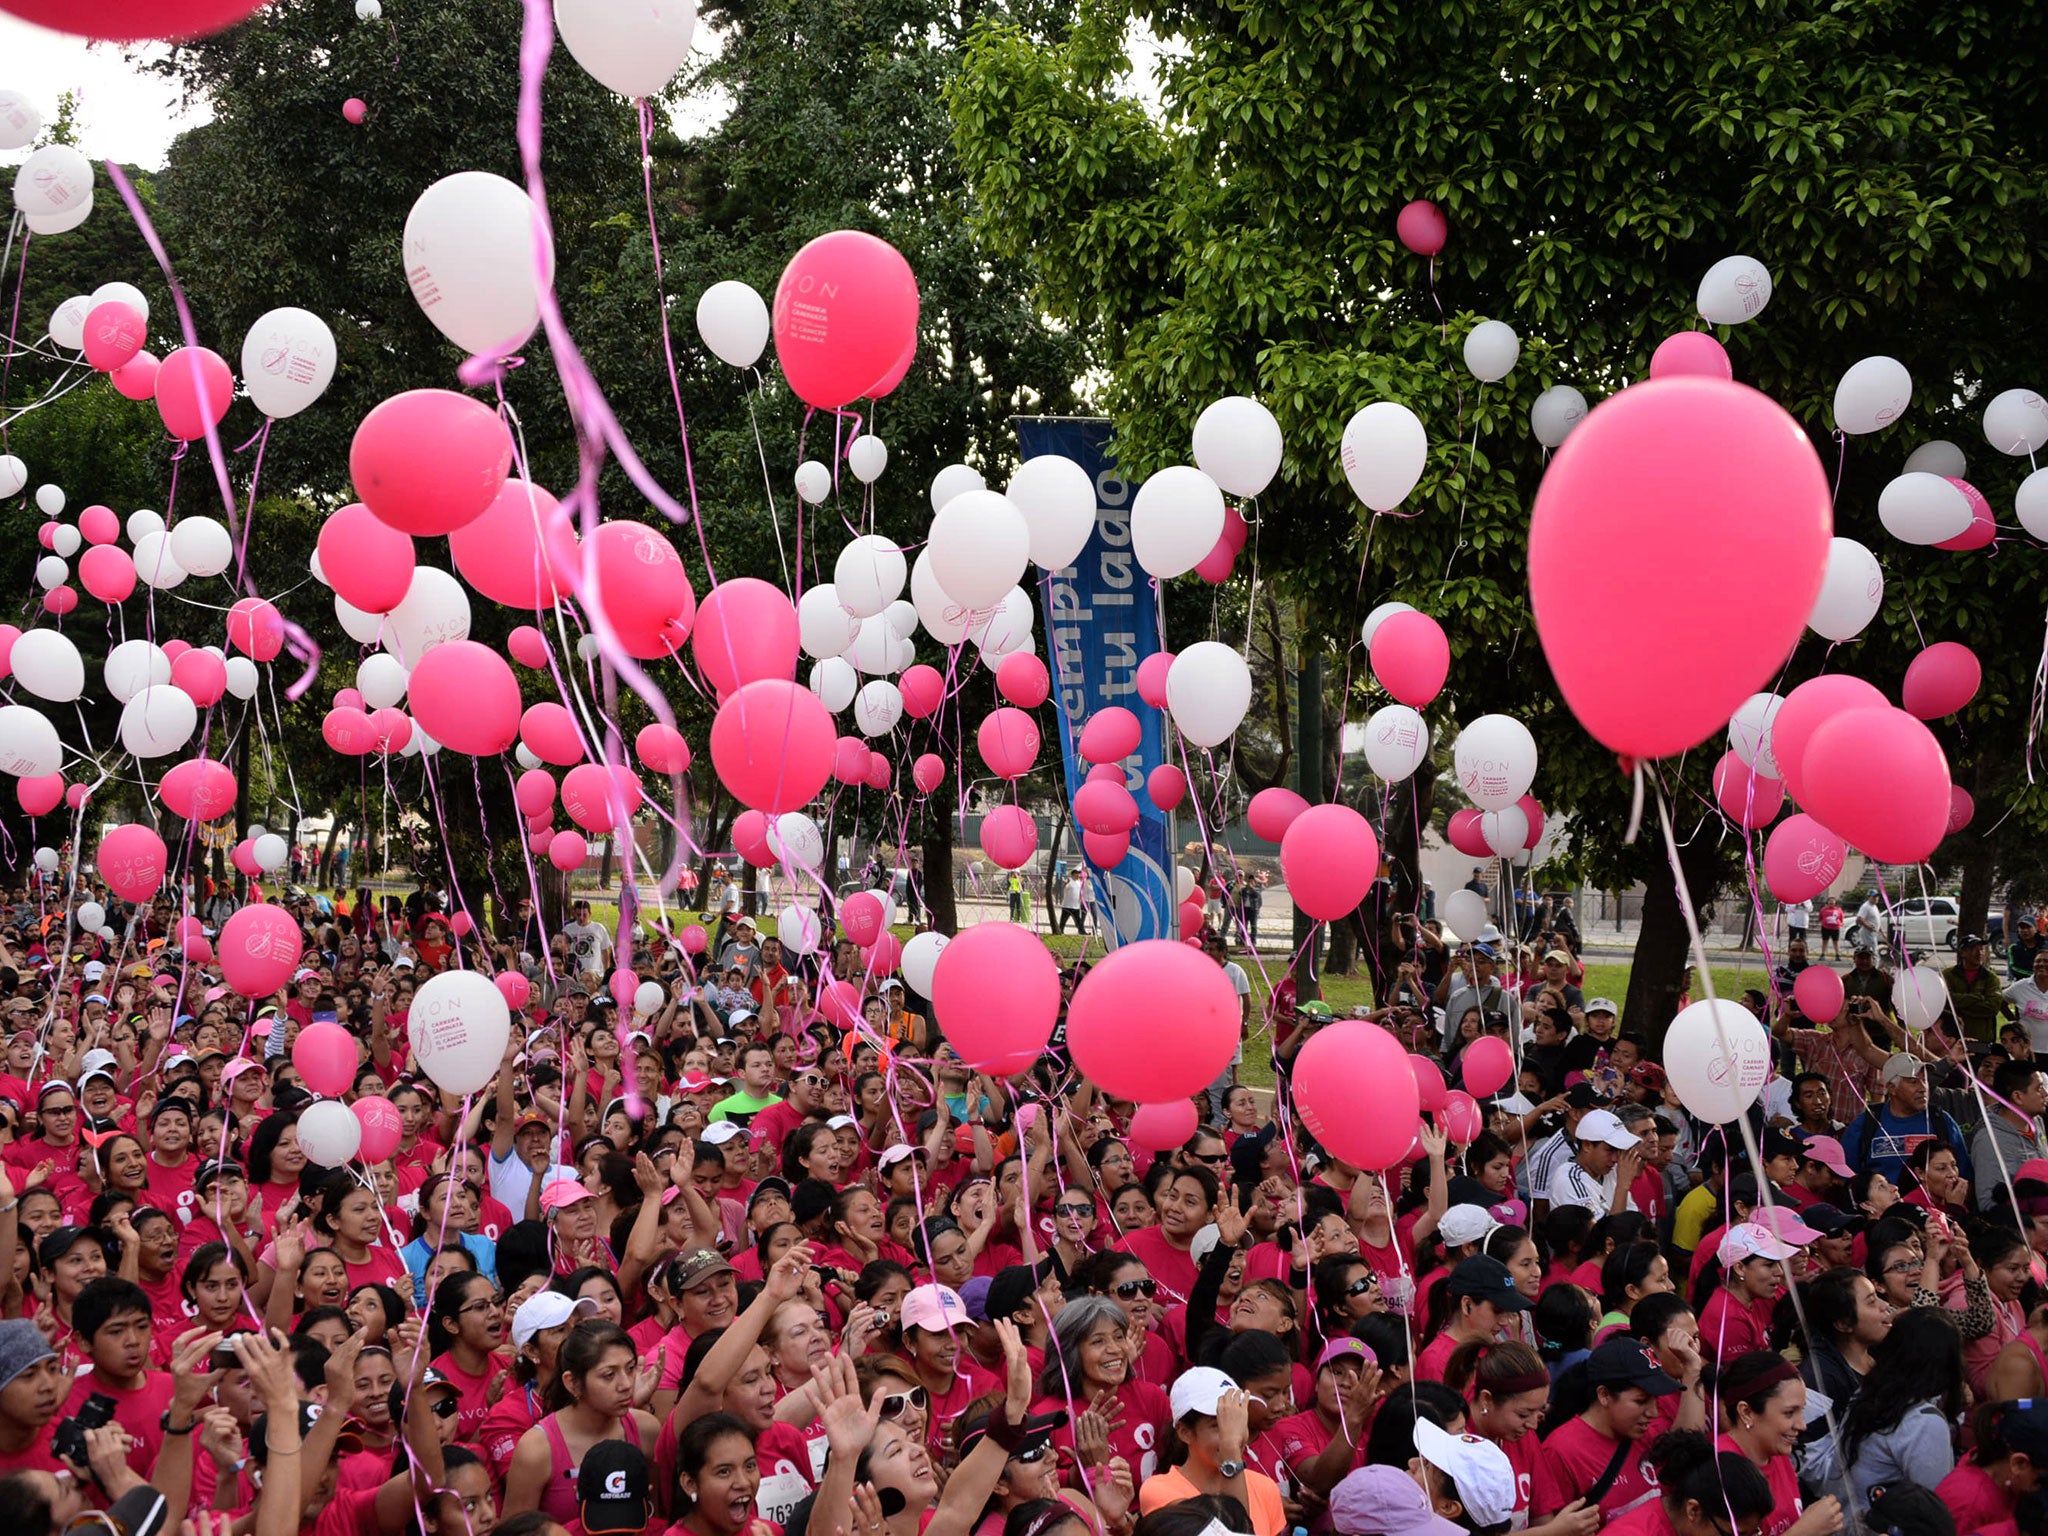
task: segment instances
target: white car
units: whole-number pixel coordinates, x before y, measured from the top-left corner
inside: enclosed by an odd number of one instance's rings
[[[1887,922],[1887,938],[1918,955],[1939,949],[1953,951],[1959,934],[1959,899],[1953,896],[1905,897],[1894,903]]]

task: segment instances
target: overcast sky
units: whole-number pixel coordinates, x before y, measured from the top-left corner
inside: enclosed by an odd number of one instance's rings
[[[170,141],[185,128],[206,118],[180,116],[174,84],[130,65],[121,49],[108,45],[93,46],[76,37],[49,31],[0,13],[0,87],[24,93],[48,121],[54,116],[59,98],[68,89],[79,96],[80,147],[93,158],[110,158],[152,169],[161,168]],[[17,165],[27,150],[0,152],[0,164]]]

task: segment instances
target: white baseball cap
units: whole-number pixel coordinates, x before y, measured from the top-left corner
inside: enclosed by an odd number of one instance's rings
[[[1782,1262],[1791,1258],[1800,1251],[1797,1246],[1780,1238],[1768,1228],[1758,1223],[1743,1222],[1729,1228],[1719,1242],[1715,1255],[1725,1268],[1758,1257]]]
[[[1517,1477],[1507,1455],[1496,1443],[1475,1434],[1452,1435],[1419,1415],[1414,1426],[1414,1446],[1424,1461],[1451,1479],[1459,1501],[1478,1529],[1508,1523],[1517,1507]]]
[[[714,1122],[706,1126],[700,1133],[700,1139],[712,1145],[722,1145],[743,1135],[745,1129],[734,1122],[727,1120]]]
[[[1462,1246],[1484,1240],[1501,1225],[1486,1208],[1469,1203],[1450,1206],[1438,1223],[1438,1232],[1448,1246]]]
[[[537,1332],[561,1325],[574,1319],[594,1315],[600,1306],[594,1298],[573,1299],[551,1290],[542,1290],[531,1296],[517,1308],[513,1316],[511,1332],[515,1347],[523,1347]]]
[[[1176,1377],[1170,1391],[1170,1405],[1172,1416],[1176,1422],[1191,1412],[1214,1416],[1222,1395],[1237,1388],[1237,1383],[1226,1373],[1211,1367],[1193,1367]]]
[[[1596,1142],[1624,1151],[1638,1148],[1640,1139],[1627,1130],[1612,1112],[1598,1109],[1586,1112],[1575,1132],[1577,1139],[1583,1142]]]

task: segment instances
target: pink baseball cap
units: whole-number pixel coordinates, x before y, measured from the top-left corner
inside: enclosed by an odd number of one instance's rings
[[[581,1182],[573,1178],[557,1178],[544,1187],[539,1199],[540,1209],[545,1213],[550,1213],[595,1196]]]
[[[966,1304],[955,1291],[942,1285],[928,1284],[914,1288],[905,1295],[898,1309],[899,1326],[903,1328],[918,1328],[933,1332],[944,1331],[967,1326],[971,1320]]]
[[[1846,1179],[1854,1177],[1854,1171],[1848,1163],[1845,1152],[1839,1139],[1826,1136],[1814,1136],[1805,1141],[1802,1151],[1802,1155]]]
[[[1766,1208],[1759,1207],[1749,1218],[1750,1224],[1761,1226],[1772,1233],[1783,1242],[1797,1248],[1819,1240],[1824,1234],[1802,1221],[1796,1209],[1782,1203]]]

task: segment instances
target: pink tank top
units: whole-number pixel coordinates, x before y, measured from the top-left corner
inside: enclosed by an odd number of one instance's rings
[[[538,1507],[548,1518],[565,1527],[580,1519],[580,1500],[578,1492],[578,1466],[574,1464],[557,1416],[551,1413],[540,1422],[550,1450],[550,1468],[539,1499]],[[624,1438],[622,1433],[605,1438]]]

